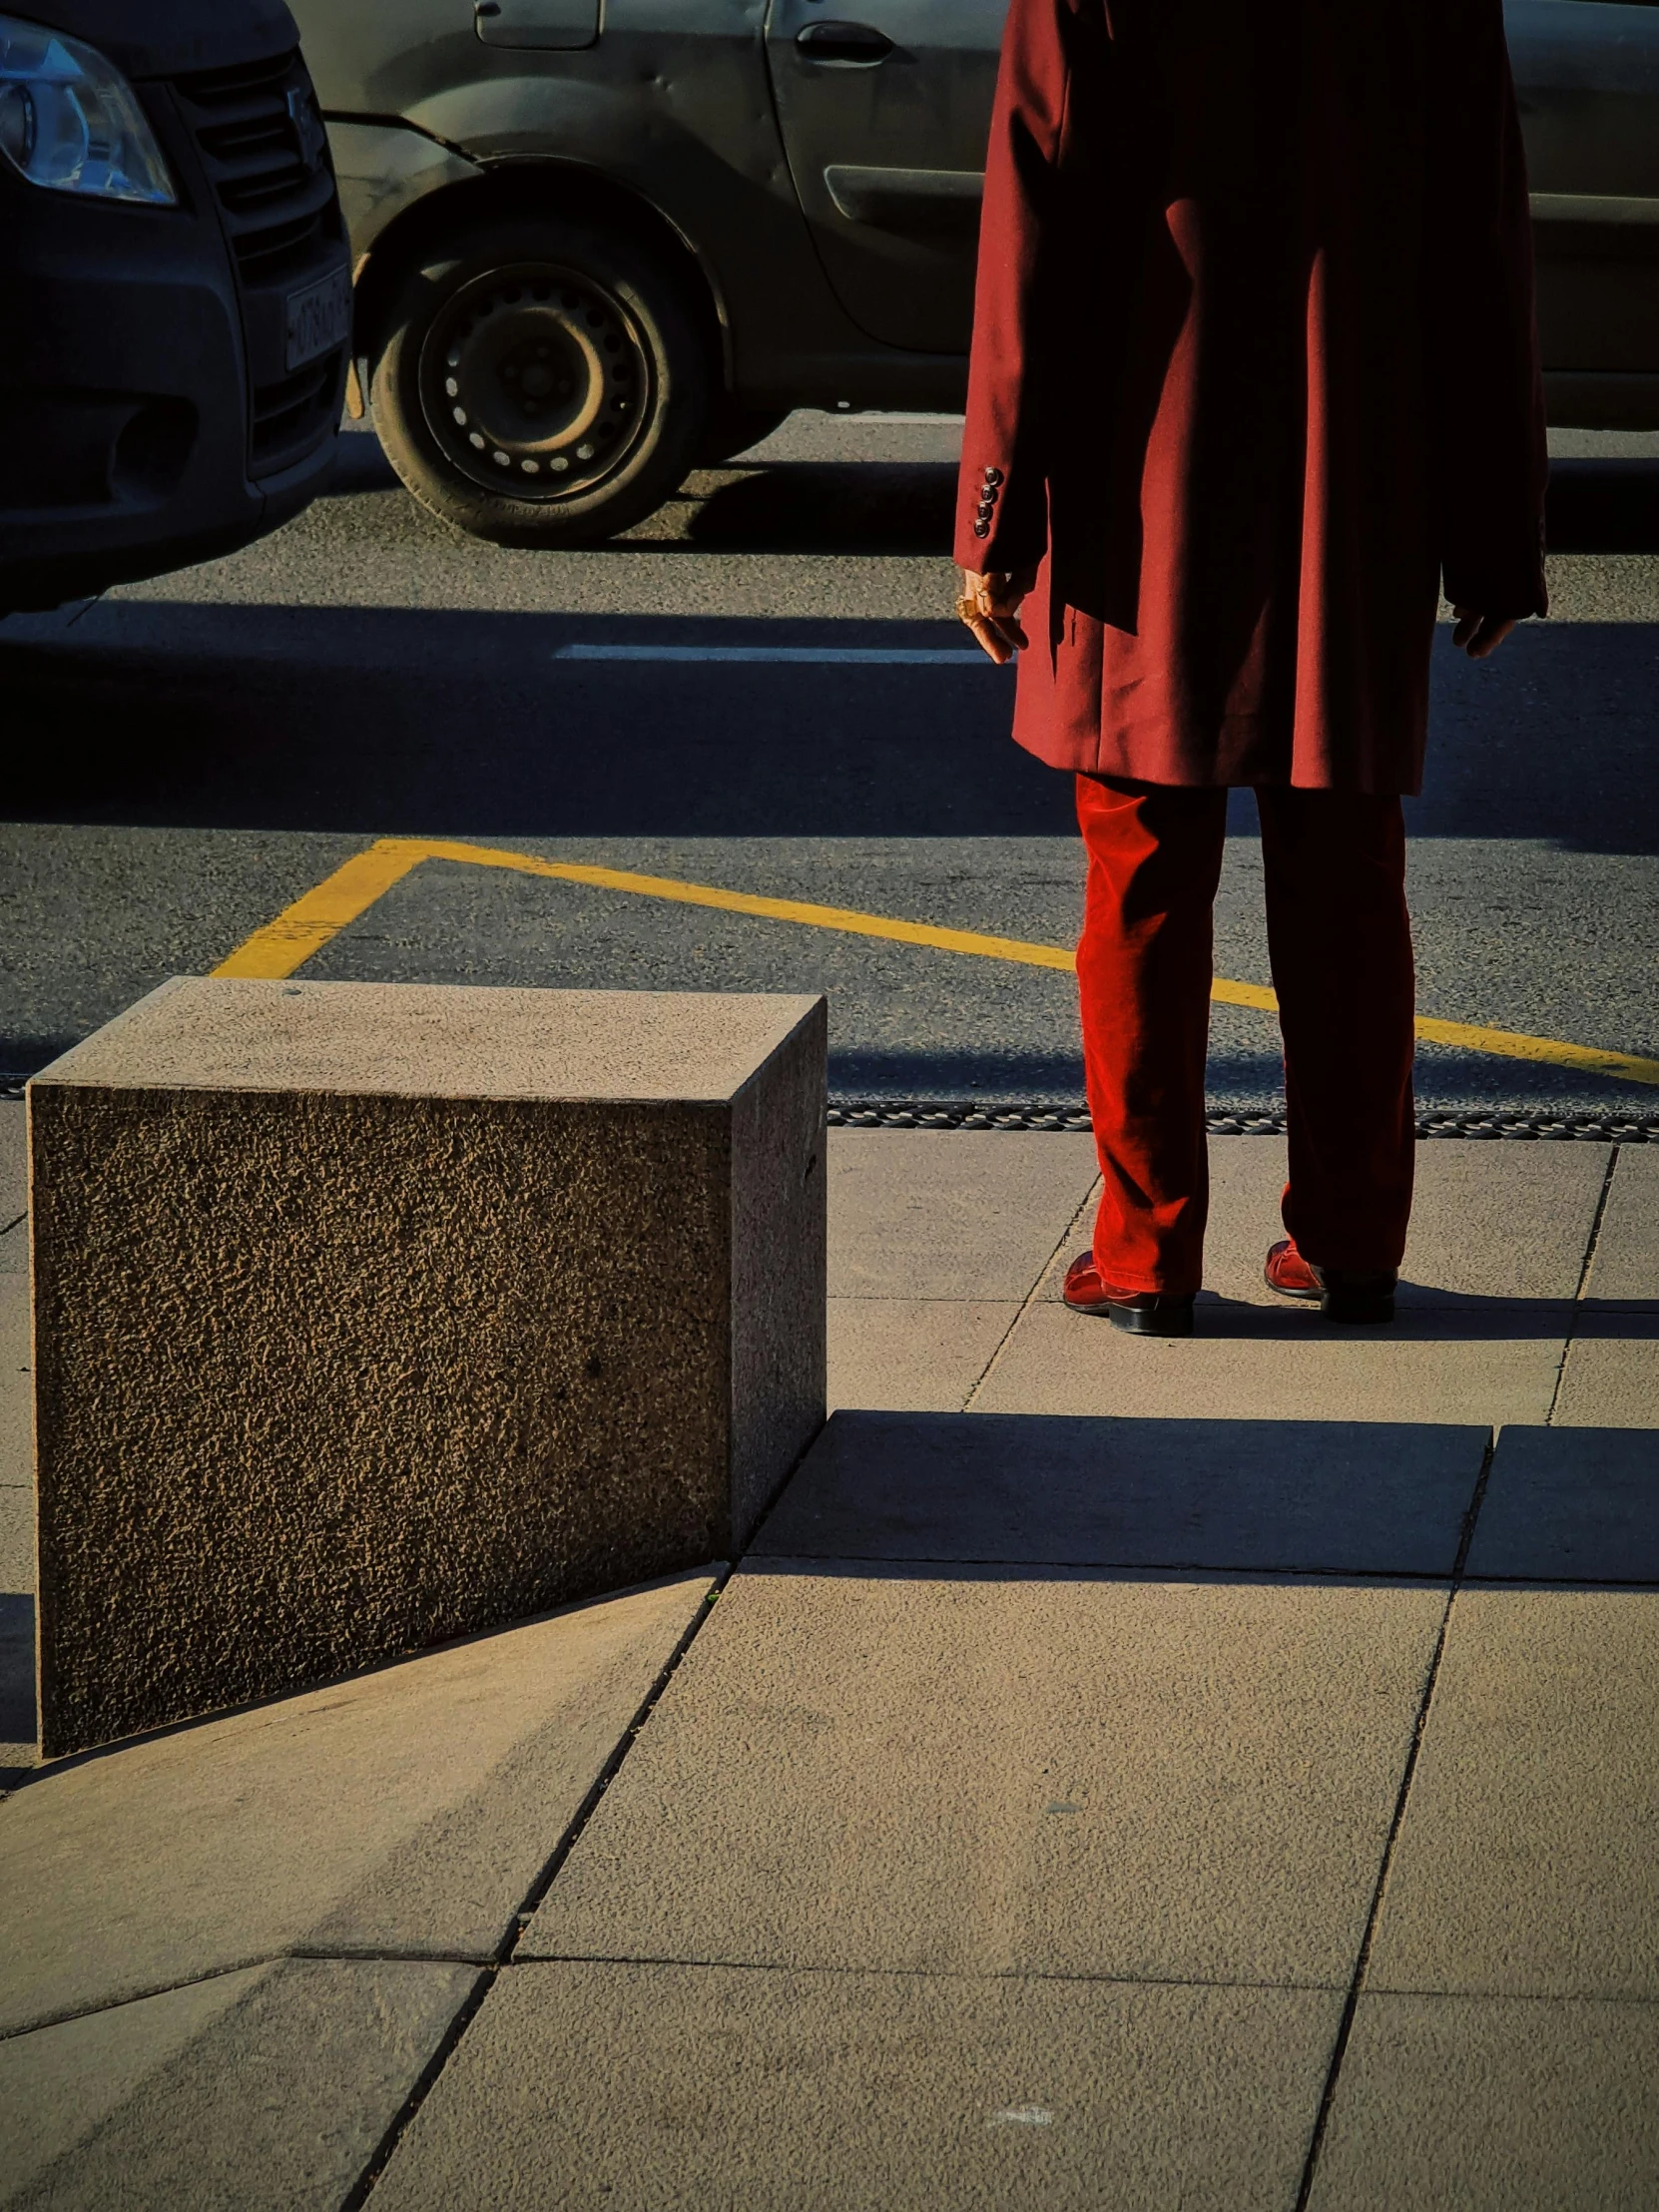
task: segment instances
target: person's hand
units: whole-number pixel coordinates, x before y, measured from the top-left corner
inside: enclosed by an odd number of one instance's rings
[[[1494,652],[1517,626],[1513,619],[1487,617],[1461,606],[1453,608],[1455,623],[1453,643],[1456,648],[1465,651],[1472,660],[1482,660]]]
[[[962,590],[957,602],[958,615],[996,665],[1004,665],[1016,651],[1025,649],[1028,642],[1018,620],[1019,605],[1035,586],[1035,568],[1010,573],[961,571]]]

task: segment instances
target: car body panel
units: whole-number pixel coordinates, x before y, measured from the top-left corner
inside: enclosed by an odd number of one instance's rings
[[[354,257],[367,254],[390,222],[438,189],[479,179],[481,164],[405,125],[330,120],[328,130],[338,188]]]
[[[965,352],[970,334],[979,187],[1006,0],[772,0],[767,29],[767,53],[794,180],[821,258],[839,298],[862,328],[883,341],[943,352]],[[831,29],[826,15],[884,37],[890,50],[869,61],[835,59],[836,47],[807,43]]]
[[[1509,0],[1506,19],[1532,187],[1540,343],[1547,369],[1550,416],[1556,421],[1659,422],[1659,5],[1601,0]]]
[[[597,39],[579,47],[538,43],[581,32],[590,0],[497,0],[499,16],[476,16],[473,0],[297,0],[305,50],[335,137],[356,250],[395,249],[398,222],[421,203],[524,165],[624,192],[678,237],[701,269],[724,335],[728,383],[746,403],[958,406],[970,325],[979,183],[1005,0],[604,0]],[[1659,424],[1659,6],[1652,0],[1508,0],[1505,8],[1535,197],[1540,324],[1552,420]],[[826,56],[800,34],[839,22],[891,43],[877,60]]]

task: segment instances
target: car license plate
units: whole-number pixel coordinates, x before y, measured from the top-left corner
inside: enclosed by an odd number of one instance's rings
[[[349,272],[343,269],[289,296],[286,302],[286,369],[291,372],[346,340],[350,333],[352,296]]]

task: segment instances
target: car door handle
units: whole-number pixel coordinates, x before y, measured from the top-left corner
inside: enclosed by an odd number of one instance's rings
[[[819,21],[807,25],[798,33],[796,44],[811,61],[834,65],[868,67],[879,63],[893,50],[893,42],[872,26],[845,21]]]

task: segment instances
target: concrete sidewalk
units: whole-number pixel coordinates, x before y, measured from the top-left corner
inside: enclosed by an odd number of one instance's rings
[[[832,1137],[831,1421],[742,1561],[41,1772],[0,1805],[0,2203],[62,2207],[1647,2207],[1659,2200],[1659,1147],[1426,1143],[1401,1319],[1392,1332],[1337,1332],[1259,1288],[1284,1162],[1274,1139],[1216,1139],[1211,1285],[1192,1344],[1129,1341],[1057,1304],[1062,1262],[1088,1239],[1090,1142],[1062,1134],[865,1132]],[[27,1621],[17,1270],[4,1320],[7,1619]]]

